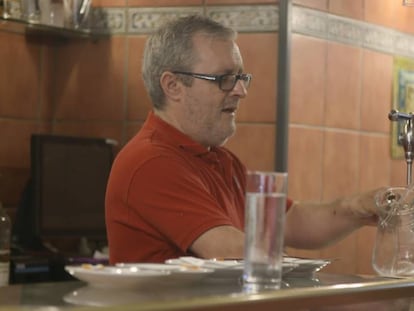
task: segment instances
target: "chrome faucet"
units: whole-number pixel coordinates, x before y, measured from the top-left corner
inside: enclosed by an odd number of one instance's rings
[[[411,112],[409,113],[403,113],[396,110],[391,110],[388,116],[391,121],[405,122],[403,130],[399,135],[398,139],[399,143],[404,147],[405,157],[407,165],[407,186],[411,184],[412,180],[412,164],[414,156],[414,139],[413,124],[414,116]]]

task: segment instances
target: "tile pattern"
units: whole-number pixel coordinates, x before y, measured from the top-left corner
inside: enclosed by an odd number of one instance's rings
[[[205,9],[201,6],[175,7],[162,7],[96,8],[92,12],[91,28],[95,31],[101,33],[132,34],[147,34],[154,30],[161,22],[179,16],[196,13],[207,15],[222,23],[232,27],[241,32],[259,32],[278,31],[278,5],[264,4],[262,5],[235,5],[207,6]],[[326,12],[294,5],[292,12],[292,31],[300,34],[367,48],[391,54],[396,54],[410,57],[414,56],[414,36],[409,34],[392,29],[350,18],[332,14]]]

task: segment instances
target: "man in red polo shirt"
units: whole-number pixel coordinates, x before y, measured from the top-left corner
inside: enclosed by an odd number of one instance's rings
[[[236,32],[202,16],[189,16],[169,22],[148,38],[143,61],[143,78],[153,104],[153,109],[139,133],[121,150],[114,162],[107,189],[106,202],[106,215],[110,262],[162,262],[167,259],[187,255],[192,255],[207,258],[239,258],[243,256],[244,235],[243,231],[244,219],[245,167],[233,153],[222,146],[236,129],[235,119],[240,100],[246,96],[252,77],[249,73],[243,73],[242,57],[235,41]],[[339,238],[365,224],[375,223],[373,192],[320,205],[287,202],[290,208],[287,214],[285,244],[296,247],[318,247]]]

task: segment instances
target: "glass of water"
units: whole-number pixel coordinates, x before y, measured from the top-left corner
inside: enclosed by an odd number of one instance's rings
[[[281,287],[282,277],[283,253],[284,229],[287,189],[288,174],[281,172],[264,172],[252,171],[247,174],[245,221],[245,247],[243,285],[245,290],[249,292],[255,292],[270,289],[277,289]]]

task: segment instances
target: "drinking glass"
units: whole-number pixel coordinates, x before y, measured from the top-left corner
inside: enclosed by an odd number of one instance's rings
[[[245,247],[243,285],[246,291],[253,292],[269,289],[278,289],[281,287],[283,252],[284,228],[286,205],[287,183],[287,173],[279,172],[261,172],[255,171],[247,173],[247,185],[245,219]]]

